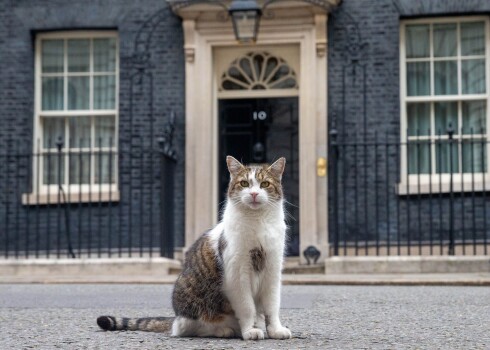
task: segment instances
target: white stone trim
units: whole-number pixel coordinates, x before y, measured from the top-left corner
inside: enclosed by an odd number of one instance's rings
[[[53,193],[31,193],[22,195],[22,205],[53,205],[69,203],[80,203],[103,202],[118,202],[120,199],[120,193],[113,185],[113,189],[108,190],[106,189],[100,191],[94,190],[90,192],[70,192],[65,194],[65,196],[61,193],[51,192]]]
[[[316,173],[317,158],[327,156],[327,46],[326,31],[327,15],[324,10],[305,3],[295,3],[293,12],[291,3],[282,6],[279,2],[269,8],[274,11],[274,16],[262,19],[257,45],[262,49],[281,45],[285,46],[296,47],[299,52],[299,66],[304,68],[297,71],[299,107],[300,201],[300,254],[308,245],[314,245],[321,251],[324,258],[328,255],[327,182],[325,177],[318,177]],[[217,223],[218,217],[218,165],[221,160],[218,159],[217,76],[213,63],[213,53],[216,49],[233,47],[240,51],[244,48],[236,42],[230,20],[224,21],[219,20],[222,9],[201,4],[180,9],[177,14],[183,18],[186,58],[186,198],[185,240],[187,247],[202,233]],[[254,92],[246,97],[258,97],[258,93]],[[261,93],[259,97],[267,97]]]

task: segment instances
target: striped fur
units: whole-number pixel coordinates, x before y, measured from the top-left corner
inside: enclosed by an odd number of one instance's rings
[[[215,227],[202,235],[187,251],[182,271],[176,281],[172,295],[172,303],[176,318],[146,318],[136,319],[102,316],[97,319],[98,325],[105,330],[139,330],[159,332],[170,332],[174,336],[225,337],[241,337],[246,340],[264,339],[264,333],[258,326],[260,320],[266,320],[266,328],[269,338],[286,339],[291,337],[291,332],[280,324],[279,317],[280,291],[280,279],[286,235],[286,225],[284,221],[283,196],[281,181],[286,159],[281,158],[271,165],[257,165],[245,166],[232,157],[227,157],[227,163],[230,174],[227,202],[222,221]]]
[[[206,322],[216,323],[224,320],[225,316],[232,314],[232,308],[222,291],[223,273],[223,269],[219,254],[218,255],[214,249],[208,232],[199,238],[190,248],[186,255],[184,266],[183,270],[176,281],[172,297],[173,308],[177,316],[181,316],[195,320],[200,319]]]
[[[125,318],[109,316],[101,316],[97,318],[97,323],[102,330],[114,331],[119,330],[142,331],[170,333],[172,327],[172,323],[176,317],[163,317],[131,318]]]
[[[258,247],[260,248],[255,248],[250,250],[250,255],[251,263],[253,268],[255,272],[260,272],[264,269],[265,265],[266,254],[262,247]]]

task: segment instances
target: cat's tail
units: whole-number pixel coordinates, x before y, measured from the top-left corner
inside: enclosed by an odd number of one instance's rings
[[[173,320],[176,318],[174,317],[158,317],[136,318],[127,318],[108,316],[99,316],[97,319],[97,323],[102,330],[110,331],[123,330],[156,332],[171,333]]]

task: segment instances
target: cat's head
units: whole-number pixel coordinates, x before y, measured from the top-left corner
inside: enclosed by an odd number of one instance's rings
[[[268,206],[272,206],[283,198],[283,194],[281,181],[285,166],[286,161],[284,157],[280,158],[271,165],[266,164],[260,165],[250,165],[246,166],[242,164],[232,156],[227,156],[226,160],[230,176],[230,182],[228,190],[228,200],[242,204],[251,209],[259,209]]]

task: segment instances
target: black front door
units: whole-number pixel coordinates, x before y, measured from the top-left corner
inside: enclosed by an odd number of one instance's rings
[[[299,255],[299,165],[298,142],[298,98],[287,98],[235,99],[224,99],[219,101],[219,121],[220,139],[219,150],[220,172],[219,177],[220,203],[224,203],[229,177],[225,161],[226,156],[230,155],[246,164],[255,163],[271,163],[282,156],[286,157],[286,168],[283,177],[283,185],[286,202],[286,217],[289,228],[288,255],[293,256]]]

